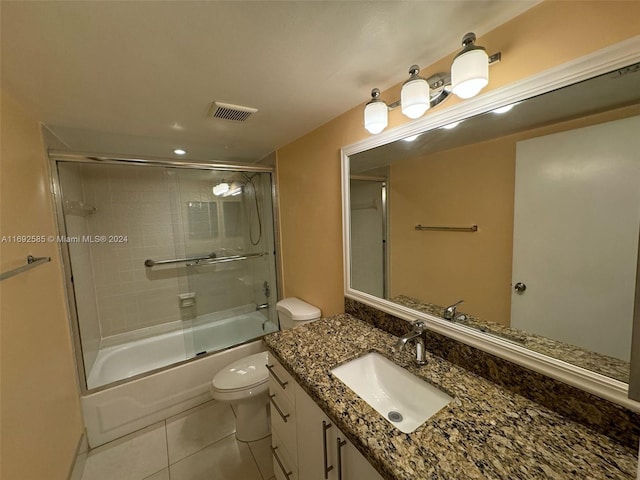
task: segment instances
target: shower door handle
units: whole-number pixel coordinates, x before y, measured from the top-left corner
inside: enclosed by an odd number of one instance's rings
[[[265,365],[268,370],[269,374],[276,380],[281,387],[281,388],[286,389],[286,385],[289,383],[286,381],[282,381],[273,370],[274,366],[275,365],[271,365],[267,364]]]

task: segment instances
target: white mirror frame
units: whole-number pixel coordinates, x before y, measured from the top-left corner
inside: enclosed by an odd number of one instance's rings
[[[354,289],[350,285],[351,271],[350,238],[349,156],[480,114],[588,79],[640,61],[640,34],[622,42],[559,66],[447,108],[431,111],[423,118],[341,148],[342,166],[344,284],[345,297],[355,300],[410,322],[421,320],[425,322],[429,329],[446,336],[588,392],[640,413],[640,403],[628,398],[629,386],[625,383],[482,333],[428,314],[422,313]],[[635,312],[634,331],[640,331],[640,312]]]

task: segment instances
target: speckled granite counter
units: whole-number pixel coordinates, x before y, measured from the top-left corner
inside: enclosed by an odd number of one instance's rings
[[[349,315],[343,314],[266,336],[265,342],[270,350],[384,477],[390,480],[453,479],[636,479],[637,452],[523,397],[516,395],[438,357],[428,354],[428,365],[419,367],[412,363],[412,348],[396,354],[392,348],[397,338]],[[371,351],[377,351],[454,397],[453,401],[410,435],[399,431],[330,373],[329,369]]]
[[[465,314],[466,318],[455,322],[496,336],[502,339],[514,342],[529,349],[543,354],[609,377],[627,383],[629,379],[630,366],[628,362],[579,347],[535,334],[512,328],[493,322],[487,321],[466,313],[462,307],[457,314]],[[403,295],[399,295],[388,300],[406,307],[442,318],[445,307],[429,303],[423,302],[417,299]]]

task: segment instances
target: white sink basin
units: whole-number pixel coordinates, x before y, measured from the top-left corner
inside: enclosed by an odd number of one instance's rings
[[[332,369],[331,372],[386,419],[404,433],[411,433],[451,401],[452,397],[443,392],[377,353],[370,353]]]

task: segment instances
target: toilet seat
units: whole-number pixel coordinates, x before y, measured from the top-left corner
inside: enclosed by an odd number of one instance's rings
[[[228,365],[214,376],[211,386],[212,391],[225,396],[235,397],[239,395],[252,396],[262,393],[268,388],[268,371],[265,365],[268,363],[268,352],[261,352],[238,360]]]

